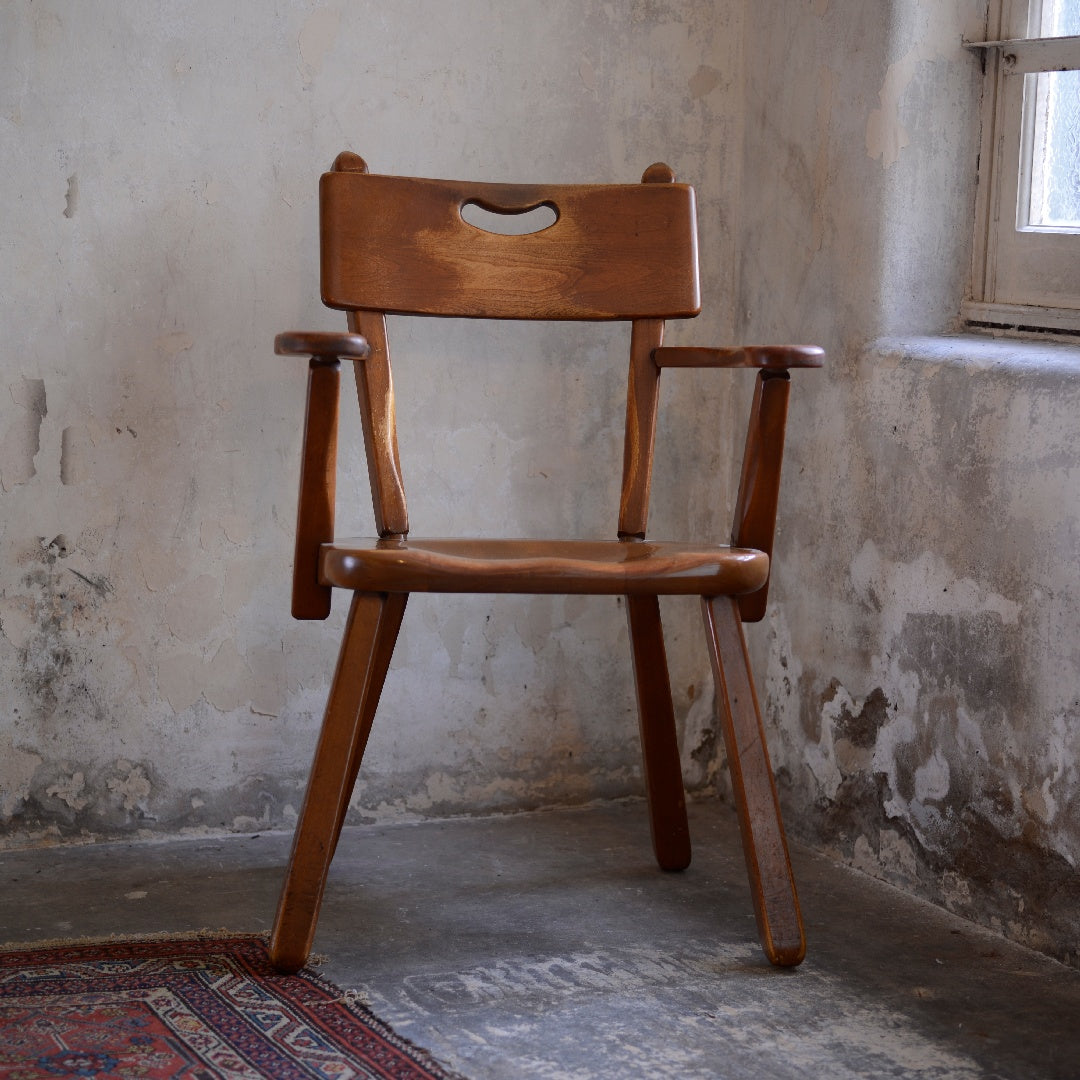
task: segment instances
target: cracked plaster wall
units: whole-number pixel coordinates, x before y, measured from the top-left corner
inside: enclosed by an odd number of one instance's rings
[[[272,355],[274,332],[345,325],[317,302],[317,177],[344,148],[363,153],[375,170],[487,180],[634,181],[653,160],[667,160],[699,187],[707,315],[688,327],[683,340],[730,340],[734,209],[741,165],[740,3],[703,0],[531,4],[241,2],[79,4],[40,0],[0,8],[0,185],[6,206],[0,279],[4,339],[0,391],[0,846],[144,833],[289,826],[301,796],[345,611],[341,602],[327,625],[293,623],[286,613],[305,364]],[[355,803],[354,819],[524,808],[641,791],[625,617],[614,600],[416,597],[410,606]],[[614,535],[628,331],[513,328],[393,322],[402,458],[417,531]],[[653,512],[656,532],[714,534],[729,510],[722,494],[731,469],[725,386],[689,375],[668,380]],[[716,772],[708,669],[692,602],[668,606],[677,701],[691,783],[709,784]],[[372,529],[360,433],[346,387],[339,524],[343,532]],[[676,495],[673,478],[689,474],[688,495]]]
[[[959,41],[981,36],[986,5],[975,0],[867,5],[848,0],[819,0],[791,19],[789,5],[768,4],[747,15],[747,53],[762,61],[748,69],[744,191],[761,195],[741,202],[738,336],[766,339],[809,338],[830,351],[827,372],[796,374],[780,527],[778,575],[771,611],[754,647],[784,804],[792,831],[861,868],[1073,964],[1080,963],[1080,650],[1080,550],[1080,348],[956,334],[956,318],[968,279],[979,132],[980,68]]]

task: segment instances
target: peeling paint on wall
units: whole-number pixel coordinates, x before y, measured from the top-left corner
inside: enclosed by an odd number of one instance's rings
[[[930,4],[904,0],[877,9],[851,0],[832,0],[782,22],[771,10],[748,16],[747,124],[742,236],[739,293],[743,340],[814,340],[827,347],[828,363],[821,377],[794,378],[771,610],[752,646],[765,686],[766,725],[789,825],[802,838],[884,879],[1074,964],[1080,963],[1080,775],[1080,684],[1078,556],[1080,529],[1080,409],[1076,349],[954,333],[969,274],[982,82],[978,59],[960,46],[984,33],[986,5],[970,0]],[[825,70],[831,83],[826,140],[821,137]]]
[[[65,197],[65,208],[63,212],[64,217],[70,219],[75,216],[78,197],[78,179],[76,174],[72,174],[67,181],[67,189]]]
[[[1071,963],[1080,962],[1076,944],[1080,854],[1080,706],[1073,677],[1078,660],[1071,624],[1080,618],[1080,600],[1073,585],[1076,470],[1061,456],[1060,439],[1077,442],[1065,420],[1076,406],[1076,389],[1048,371],[1030,379],[1006,370],[992,377],[961,367],[887,358],[878,351],[867,389],[870,410],[866,441],[854,444],[879,485],[916,467],[940,479],[933,502],[912,501],[900,485],[894,502],[863,526],[866,538],[845,538],[847,574],[834,579],[832,602],[844,618],[824,622],[812,606],[791,621],[791,597],[780,599],[768,622],[771,642],[765,698],[776,728],[778,772],[798,830],[865,870]],[[1017,493],[1049,483],[1058,493],[1038,511],[1011,512]],[[1039,420],[1038,428],[1000,423],[997,402]],[[805,644],[823,634],[841,646],[816,655]],[[965,521],[995,523],[985,532],[960,528]],[[968,437],[951,441],[941,431],[964,430]],[[897,458],[896,446],[910,447],[911,458]],[[1062,426],[1046,412],[1051,401]]]
[[[31,782],[43,759],[38,755],[24,750],[15,745],[12,739],[0,734],[0,821],[9,820],[29,794]]]
[[[334,8],[321,7],[314,10],[306,20],[299,36],[299,51],[303,62],[313,75],[321,71],[324,59],[336,42],[341,15],[340,11]]]
[[[41,448],[41,426],[48,413],[44,380],[24,378],[8,386],[10,398],[14,408],[0,409],[0,418],[3,422],[3,434],[0,438],[0,483],[5,491],[10,491],[17,485],[24,484],[36,475],[35,460]]]
[[[714,68],[702,64],[691,78],[688,87],[692,98],[702,98],[708,95],[721,84],[721,73]]]
[[[84,772],[80,770],[74,772],[69,776],[63,776],[45,789],[47,795],[58,798],[70,808],[76,812],[84,809],[89,804],[89,798],[84,794],[86,785]]]
[[[115,766],[117,773],[106,781],[106,787],[126,812],[145,815],[152,789],[152,785],[143,766],[120,759]]]
[[[866,153],[872,158],[881,160],[883,167],[888,168],[898,161],[903,150],[909,145],[911,136],[903,122],[903,99],[915,80],[921,64],[944,58],[955,58],[966,26],[971,21],[974,4],[918,4],[914,10],[915,32],[911,35],[913,42],[901,58],[890,64],[878,91],[879,107],[871,111],[867,118],[865,135]]]

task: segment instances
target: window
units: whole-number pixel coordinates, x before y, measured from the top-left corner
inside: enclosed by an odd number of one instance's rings
[[[988,23],[990,41],[970,45],[983,53],[986,77],[977,223],[971,300],[964,303],[963,315],[969,323],[1080,332],[1080,0],[1002,0]]]

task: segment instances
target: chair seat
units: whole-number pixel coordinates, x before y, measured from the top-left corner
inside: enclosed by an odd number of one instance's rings
[[[768,578],[770,557],[757,549],[720,546],[706,547],[670,542],[604,541],[562,541],[519,539],[399,539],[348,538],[321,545],[320,584],[371,592],[440,592],[633,595],[638,594],[728,596],[750,593],[762,587]]]

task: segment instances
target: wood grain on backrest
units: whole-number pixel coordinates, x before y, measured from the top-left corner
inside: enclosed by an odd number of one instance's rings
[[[330,307],[408,314],[519,319],[593,320],[691,317],[699,312],[695,199],[691,186],[672,183],[621,185],[512,185],[441,181],[334,171],[321,176],[322,299]],[[468,202],[497,213],[522,213],[541,205],[555,209],[557,220],[544,230],[524,235],[500,235],[468,224],[460,214]]]

